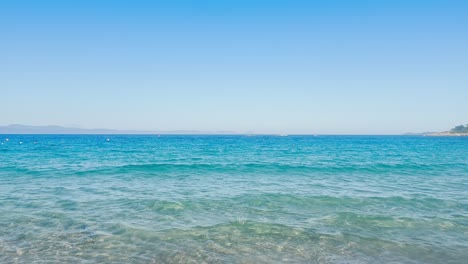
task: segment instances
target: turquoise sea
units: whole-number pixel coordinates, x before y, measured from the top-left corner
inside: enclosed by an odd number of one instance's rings
[[[0,263],[445,263],[468,263],[468,137],[372,136],[249,136],[103,135],[0,135]]]

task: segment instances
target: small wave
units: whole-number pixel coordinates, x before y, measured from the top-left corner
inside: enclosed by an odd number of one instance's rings
[[[447,172],[456,167],[464,168],[467,165],[458,163],[448,164],[433,164],[429,165],[423,164],[381,164],[377,163],[371,164],[344,164],[339,166],[335,164],[323,164],[323,163],[311,164],[260,163],[186,163],[169,162],[166,163],[128,164],[110,165],[103,165],[96,167],[83,168],[78,166],[56,167],[52,164],[45,167],[37,166],[19,167],[0,167],[0,171],[15,171],[19,173],[31,173],[52,172],[59,171],[61,175],[114,174],[139,173],[153,175],[159,173],[181,173],[190,174],[213,173],[233,174],[237,173],[250,174],[266,174],[270,175],[279,174],[283,175],[288,174],[292,175],[297,174],[303,175],[312,174],[334,175],[361,174],[388,175],[396,174],[397,175],[426,175],[437,174],[442,170]]]
[[[333,174],[353,174],[357,173],[376,174],[398,174],[402,175],[409,174],[429,174],[445,168],[452,168],[458,164],[439,164],[427,166],[423,164],[383,164],[361,165],[345,165],[341,166],[320,164],[312,165],[298,165],[271,163],[212,163],[151,163],[149,164],[134,164],[110,166],[106,166],[75,171],[77,174],[114,172],[115,173],[146,172],[146,173],[169,172],[185,172],[192,173],[211,172],[228,173],[232,172],[255,173],[271,173],[308,174],[312,173]],[[464,164],[459,165],[464,167]]]

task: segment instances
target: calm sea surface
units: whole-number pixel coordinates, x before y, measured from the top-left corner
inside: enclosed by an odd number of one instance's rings
[[[146,136],[0,135],[0,263],[335,263],[468,263],[468,137],[342,136],[165,136]]]

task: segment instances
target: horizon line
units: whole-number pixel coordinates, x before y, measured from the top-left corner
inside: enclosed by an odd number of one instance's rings
[[[201,130],[179,129],[161,131],[144,129],[125,129],[103,128],[91,128],[71,127],[59,125],[25,125],[15,123],[17,124],[0,125],[0,134],[9,135],[248,135],[256,135],[260,136],[264,135],[281,136],[332,136],[336,135],[349,136],[356,135],[369,136],[374,135],[378,136],[411,135],[420,135],[432,133],[438,133],[436,132],[419,132],[415,133],[411,132],[385,133],[319,133],[303,133],[269,132],[257,132],[249,130],[243,132],[226,130],[208,131]]]

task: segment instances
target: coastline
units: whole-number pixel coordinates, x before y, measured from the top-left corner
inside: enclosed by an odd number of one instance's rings
[[[448,136],[452,137],[463,136],[468,136],[468,133],[456,133],[445,131],[447,132],[442,132],[427,134],[422,135],[425,136]]]

